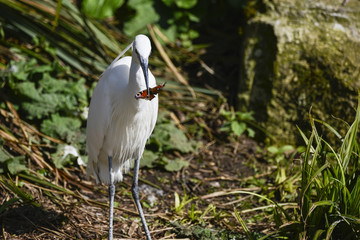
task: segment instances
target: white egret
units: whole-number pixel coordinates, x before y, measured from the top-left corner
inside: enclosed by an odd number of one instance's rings
[[[139,199],[138,181],[139,163],[145,147],[146,142],[153,130],[157,119],[158,109],[158,96],[147,100],[135,98],[136,94],[143,89],[147,90],[147,97],[150,97],[149,92],[149,88],[157,86],[154,76],[148,69],[148,60],[151,50],[151,44],[149,39],[144,35],[137,35],[134,40],[111,64],[101,76],[99,81],[95,89],[90,103],[86,133],[86,137],[88,156],[88,160],[87,173],[95,176],[97,183],[101,182],[109,184],[109,199],[110,203],[109,220],[109,239],[113,239],[113,204],[115,192],[114,183],[122,181],[123,176],[130,168],[131,162],[135,160],[133,181],[131,191],[139,213],[147,239],[151,239],[150,235]],[[131,46],[133,50],[132,57],[126,57],[120,58]]]

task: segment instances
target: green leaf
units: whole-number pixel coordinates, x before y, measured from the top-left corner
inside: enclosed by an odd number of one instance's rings
[[[128,21],[124,23],[124,32],[129,36],[133,36],[139,33],[145,29],[147,24],[157,22],[160,18],[160,17],[154,8],[152,0],[129,0],[128,2],[128,6],[136,10],[136,14],[133,18]]]
[[[51,115],[51,119],[44,120],[42,124],[41,125],[41,131],[50,136],[59,138],[63,139],[67,142],[69,143],[74,141],[80,134],[80,130],[81,122],[78,118],[66,117],[60,116],[60,115],[56,113]]]
[[[231,129],[234,134],[238,136],[240,136],[246,129],[246,123],[242,122],[240,123],[236,121],[232,121],[231,124]]]
[[[6,169],[11,173],[9,174],[15,175],[20,172],[24,171],[28,171],[28,170],[25,164],[25,156],[19,156],[13,157],[4,150],[0,148],[0,173],[2,173],[6,171]]]
[[[240,214],[235,210],[237,209],[234,209],[234,213],[236,218],[242,227],[246,235],[249,240],[253,240],[254,238],[253,239],[252,235],[245,222],[241,217]]]
[[[279,152],[279,148],[275,146],[269,146],[267,149],[270,153],[275,154],[277,154]]]
[[[7,152],[0,148],[0,163],[4,163],[5,162],[11,157]]]
[[[175,0],[176,5],[180,8],[189,9],[193,7],[197,4],[197,0]]]
[[[172,172],[173,171],[179,171],[183,168],[189,166],[189,162],[186,161],[179,158],[177,158],[173,160],[167,160],[167,164],[165,165],[165,169],[168,171]]]
[[[285,145],[281,147],[280,146],[279,150],[282,154],[283,153],[289,152],[294,150],[294,147],[291,145]]]
[[[21,108],[27,112],[27,118],[30,119],[48,117],[51,113],[60,112],[64,113],[66,115],[77,116],[78,112],[82,111],[83,107],[87,105],[87,95],[85,87],[85,79],[74,74],[74,78],[78,78],[71,82],[71,78],[66,80],[57,78],[57,77],[63,70],[58,67],[58,63],[56,62],[50,65],[36,65],[36,61],[30,61],[26,63],[21,62],[17,63],[12,62],[11,68],[17,68],[18,70],[13,73],[10,83],[10,87],[21,102]],[[26,71],[27,81],[25,82],[18,78],[21,71]]]
[[[13,175],[15,175],[19,173],[24,171],[28,171],[28,170],[25,164],[25,156],[19,156],[12,158],[7,161],[8,162],[7,165],[9,172]]]
[[[305,221],[306,221],[308,217],[312,214],[317,207],[328,206],[335,205],[335,203],[329,200],[321,200],[323,201],[314,202],[310,208],[307,214]]]
[[[189,20],[193,21],[194,22],[200,22],[200,18],[194,14],[193,14],[189,12],[187,14],[189,18]],[[197,31],[190,29],[189,33],[189,35],[191,31],[195,31],[197,35],[196,37],[200,35],[199,34]],[[193,38],[195,38],[194,36]]]
[[[324,238],[321,238],[323,233],[326,231],[322,229],[318,229],[320,230],[316,230],[316,232],[315,232],[313,240],[322,239]]]
[[[223,109],[221,113],[221,115],[225,117],[227,121],[231,121],[235,119],[233,113],[231,111],[227,111]]]
[[[19,62],[11,61],[10,64],[10,69],[12,77],[16,78],[16,79],[24,81],[28,80],[28,78],[30,71],[34,68],[37,63],[36,59],[33,58],[27,62],[23,60]],[[12,48],[11,50],[13,50]]]
[[[53,70],[53,66],[49,65],[40,65],[38,66],[37,66],[32,69],[31,70],[32,74],[36,73],[40,73],[51,72]]]
[[[337,225],[343,221],[344,220],[337,220],[339,221],[334,221],[330,226],[327,231],[326,236],[326,240],[329,240],[331,237],[333,231]]]
[[[172,42],[175,42],[176,41],[177,33],[177,29],[176,25],[171,24],[168,28],[165,29],[163,28],[158,24],[156,26],[160,29],[163,34]],[[196,91],[195,87],[194,90]]]
[[[95,17],[93,18],[103,19],[108,17],[112,17],[117,9],[126,1],[124,0],[83,0],[82,3],[82,11],[88,16]]]
[[[254,138],[255,136],[255,131],[253,129],[249,128],[247,128],[248,135],[250,138]]]
[[[151,151],[145,150],[143,154],[143,156],[140,162],[140,167],[146,167],[150,168],[154,167],[154,162],[158,159],[158,155]]]
[[[252,115],[253,115],[253,112],[236,112],[236,115],[239,120],[246,121],[253,121],[254,119]]]
[[[23,83],[18,83],[16,88],[17,88],[19,94],[20,94],[33,100],[40,100],[41,98],[39,93],[35,86],[35,83],[33,82],[21,82]]]
[[[184,153],[187,153],[195,150],[195,144],[193,141],[189,141],[183,131],[177,128],[173,122],[168,122],[170,123],[161,123],[157,125],[155,129],[151,139],[150,139],[152,143],[154,143],[159,146],[162,150],[167,151],[174,150],[178,150]]]
[[[162,1],[166,6],[170,7],[174,2],[174,0],[162,0]]]
[[[189,30],[188,35],[190,39],[194,39],[199,37],[199,33],[197,31],[193,30]]]

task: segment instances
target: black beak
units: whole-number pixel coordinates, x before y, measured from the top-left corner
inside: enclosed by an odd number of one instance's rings
[[[146,87],[147,91],[147,97],[151,96],[150,95],[149,87],[148,70],[148,59],[142,58],[141,57],[139,58],[141,67],[142,68],[145,80]]]

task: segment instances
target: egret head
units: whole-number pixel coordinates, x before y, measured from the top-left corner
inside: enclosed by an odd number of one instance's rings
[[[149,89],[148,70],[148,60],[151,50],[151,45],[150,41],[148,37],[144,35],[137,35],[133,43],[133,57],[140,65],[143,71],[146,86],[148,95],[148,98],[150,93]]]

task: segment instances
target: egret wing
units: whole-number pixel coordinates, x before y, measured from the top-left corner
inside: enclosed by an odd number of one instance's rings
[[[87,120],[86,137],[88,156],[89,156],[88,163],[88,174],[96,173],[94,167],[98,161],[98,157],[99,153],[104,141],[105,134],[110,122],[111,112],[111,106],[110,97],[108,93],[108,89],[106,85],[106,74],[101,77],[95,89],[90,103],[88,119]]]

